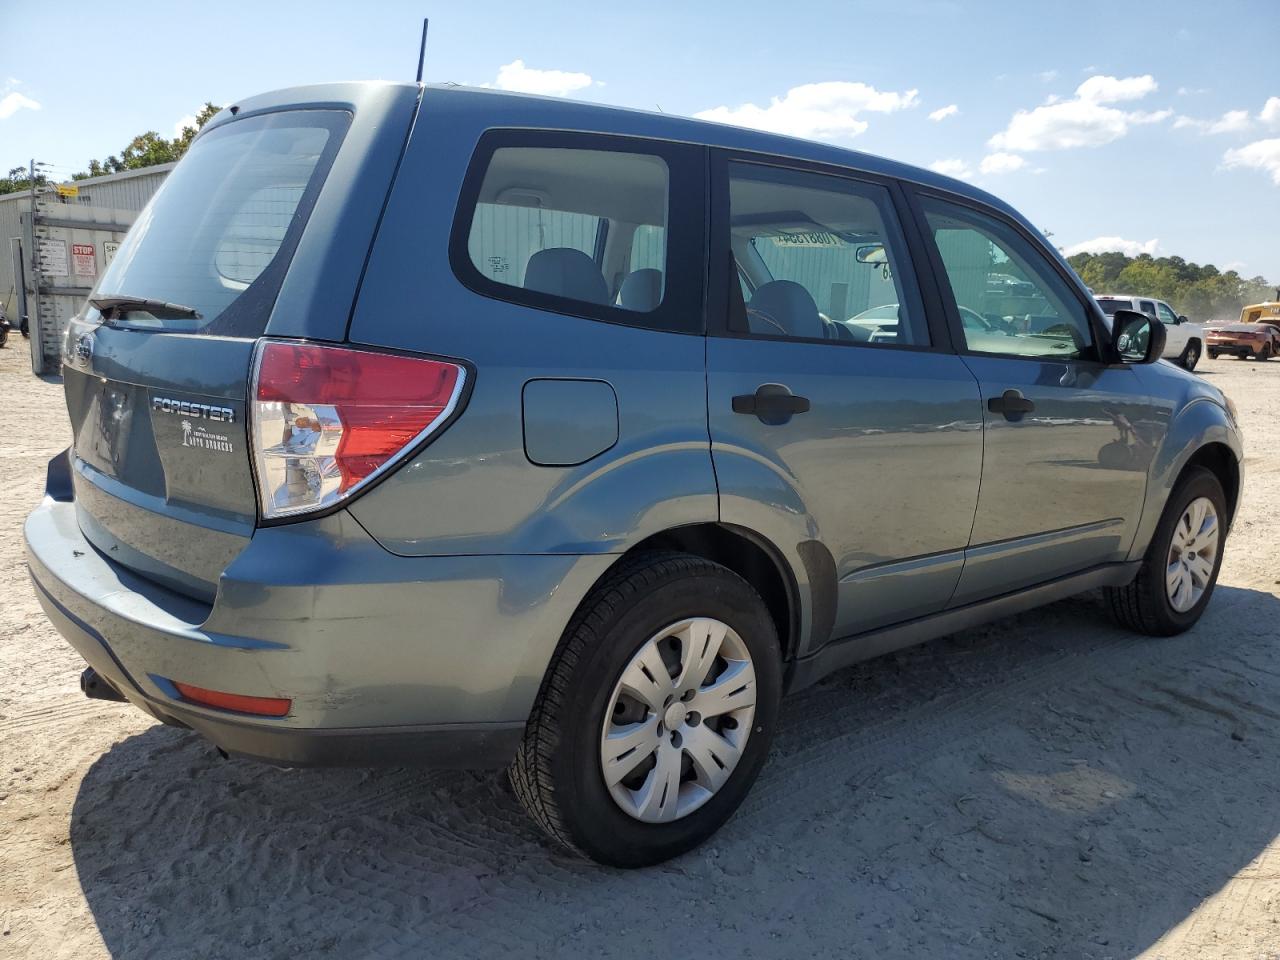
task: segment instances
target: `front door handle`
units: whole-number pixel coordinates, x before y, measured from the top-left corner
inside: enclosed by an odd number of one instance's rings
[[[793,415],[808,412],[811,406],[808,398],[794,395],[786,385],[774,383],[767,383],[759,386],[754,394],[740,395],[732,397],[732,408],[735,413],[755,415],[764,423],[770,425],[778,425],[788,422]]]
[[[1003,414],[1006,420],[1015,422],[1021,420],[1022,416],[1035,410],[1035,404],[1016,389],[1008,389],[1000,397],[993,397],[988,400],[987,407],[990,412]]]

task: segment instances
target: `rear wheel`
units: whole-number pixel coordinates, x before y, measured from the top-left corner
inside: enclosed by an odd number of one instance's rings
[[[1198,341],[1190,341],[1185,349],[1181,361],[1181,365],[1190,372],[1195,369],[1200,358],[1201,352]]]
[[[1171,636],[1187,630],[1197,622],[1208,603],[1214,589],[1221,564],[1227,514],[1222,486],[1214,473],[1198,466],[1187,469],[1171,494],[1136,578],[1126,587],[1108,588],[1106,592],[1114,618],[1123,626],[1152,636]]]
[[[761,598],[747,582],[719,564],[685,554],[645,555],[627,563],[593,590],[571,623],[549,667],[510,774],[515,792],[530,814],[550,836],[574,852],[609,865],[631,867],[655,864],[690,850],[714,833],[736,810],[766,760],[781,691],[780,651],[774,624]]]

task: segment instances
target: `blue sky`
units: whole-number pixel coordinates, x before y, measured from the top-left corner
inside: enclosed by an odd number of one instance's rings
[[[0,30],[7,56],[0,64],[0,167],[6,170],[36,155],[62,177],[122,148],[133,134],[152,128],[167,136],[208,98],[219,104],[276,87],[335,79],[413,79],[421,16],[432,17],[426,79],[497,85],[688,115],[704,115],[828,141],[966,177],[1012,202],[1065,248],[1145,250],[1280,279],[1280,69],[1262,69],[1280,34],[1280,4],[1273,0],[1048,3],[909,0],[863,2],[565,3],[238,2],[191,5],[123,0],[98,9],[91,20],[60,20],[36,5],[0,0]]]

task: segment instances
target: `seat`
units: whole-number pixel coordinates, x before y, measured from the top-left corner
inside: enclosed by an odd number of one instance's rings
[[[827,338],[826,328],[820,316],[815,302],[807,289],[797,282],[786,280],[775,280],[763,284],[757,288],[746,308],[749,329],[753,332],[769,335],[823,339]]]
[[[657,308],[661,301],[663,290],[663,272],[655,268],[644,268],[629,273],[623,281],[619,289],[618,302],[622,308],[638,312],[648,312]]]
[[[526,289],[594,304],[606,304],[608,300],[608,287],[599,268],[591,257],[582,251],[572,248],[561,247],[545,249],[534,253],[527,262],[523,287]]]

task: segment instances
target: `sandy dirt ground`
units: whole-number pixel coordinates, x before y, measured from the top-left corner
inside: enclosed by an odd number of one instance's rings
[[[0,352],[0,866],[0,956],[40,958],[251,957],[849,957],[1278,958],[1280,946],[1280,362],[1207,361],[1202,372],[1236,399],[1248,434],[1247,485],[1215,599],[1197,629],[1171,641],[1137,637],[1111,626],[1097,597],[1086,596],[845,670],[786,703],[773,757],[741,812],[707,846],[661,868],[627,874],[575,862],[548,846],[520,811],[502,775],[415,771],[290,771],[221,758],[195,735],[154,724],[133,708],[85,700],[76,686],[82,664],[42,617],[27,580],[19,537],[22,519],[39,497],[46,460],[69,439],[60,386],[31,377],[23,340]]]

